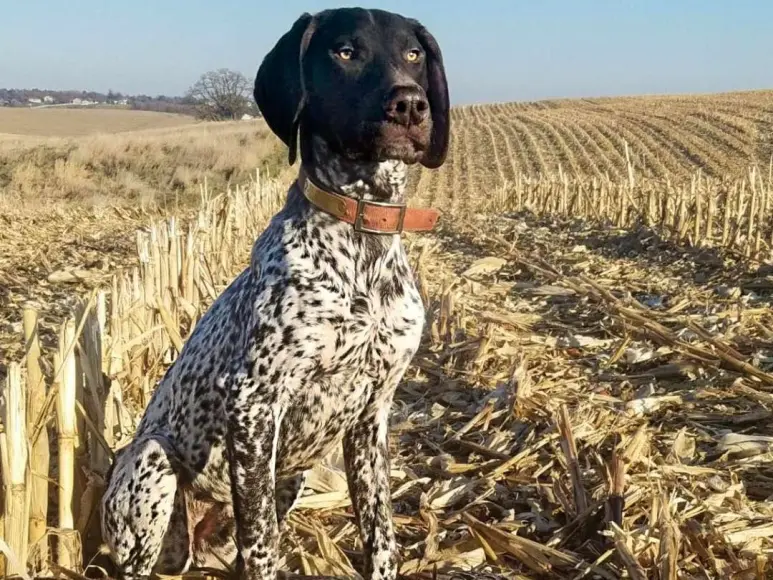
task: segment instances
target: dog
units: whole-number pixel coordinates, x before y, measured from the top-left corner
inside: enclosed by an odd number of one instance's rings
[[[254,98],[270,129],[288,146],[291,165],[300,151],[301,167],[284,205],[254,244],[249,265],[211,305],[156,388],[132,441],[119,451],[109,474],[100,512],[103,538],[122,577],[145,577],[153,573],[178,574],[192,568],[232,562],[239,577],[254,579],[276,578],[280,530],[303,488],[304,473],[341,443],[354,514],[362,540],[365,577],[375,580],[395,579],[398,567],[389,489],[388,418],[395,390],[419,345],[426,317],[401,239],[401,231],[430,231],[439,219],[437,210],[405,207],[407,166],[441,167],[447,155],[450,131],[449,93],[441,51],[435,38],[418,21],[385,11],[347,8],[302,15],[264,58],[255,77]]]

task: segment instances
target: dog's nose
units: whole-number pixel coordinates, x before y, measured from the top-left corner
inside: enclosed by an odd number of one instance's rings
[[[394,88],[385,103],[385,109],[386,115],[389,120],[404,126],[418,125],[425,121],[429,114],[429,104],[423,90],[417,86],[411,86],[407,87],[398,87]]]

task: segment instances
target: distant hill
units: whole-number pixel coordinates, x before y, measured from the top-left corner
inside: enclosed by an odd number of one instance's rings
[[[37,89],[10,89],[0,88],[0,106],[13,107],[69,106],[76,107],[97,107],[101,106],[120,107],[140,110],[194,115],[194,104],[190,98],[160,95],[155,96],[143,95],[129,95],[111,91],[104,93],[92,91],[81,91],[71,90],[65,91]]]

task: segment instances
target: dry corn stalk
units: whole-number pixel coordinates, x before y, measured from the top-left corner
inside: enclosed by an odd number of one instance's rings
[[[5,517],[5,538],[10,549],[16,558],[16,563],[9,558],[7,574],[21,574],[26,572],[29,521],[28,450],[26,394],[23,386],[21,369],[18,363],[9,363],[4,395],[6,414],[4,418],[6,445],[8,459],[7,472],[4,464],[3,469],[6,488]]]
[[[36,441],[31,447],[30,466],[30,505],[29,544],[34,545],[44,538],[47,525],[48,498],[49,450],[48,430],[44,428]],[[40,365],[41,352],[38,331],[38,312],[28,305],[23,311],[23,327],[26,350],[27,385],[29,405],[27,411],[27,424],[28,434],[33,431],[36,420],[44,408],[46,396],[45,385]],[[47,542],[41,542],[39,547],[41,551],[41,560],[46,562]]]
[[[74,530],[73,500],[74,496],[75,470],[75,449],[77,445],[76,418],[76,391],[77,387],[76,366],[74,352],[68,352],[64,350],[74,339],[74,324],[72,320],[68,320],[63,326],[60,336],[61,351],[54,356],[55,368],[61,370],[58,386],[57,411],[58,442],[59,448],[59,516],[58,520],[60,529],[67,530]],[[66,568],[72,568],[69,550],[59,550],[59,564]]]
[[[566,405],[561,405],[559,409],[558,422],[558,428],[561,435],[561,446],[568,465],[570,478],[572,486],[575,505],[575,515],[584,512],[587,508],[587,499],[584,487],[582,481],[582,476],[578,460],[577,447],[571,423]]]

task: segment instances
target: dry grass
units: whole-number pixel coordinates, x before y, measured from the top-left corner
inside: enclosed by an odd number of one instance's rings
[[[0,139],[12,136],[23,135],[45,137],[65,137],[82,136],[97,133],[114,133],[159,128],[170,128],[195,124],[194,119],[188,116],[173,114],[131,110],[116,108],[87,108],[81,109],[57,107],[31,108],[14,108],[0,107]]]
[[[146,208],[181,203],[197,202],[201,186],[206,178],[210,186],[220,189],[243,181],[258,168],[279,170],[283,154],[277,140],[261,120],[252,122],[204,123],[174,128],[164,128],[113,134],[103,134],[74,138],[0,138],[0,200],[17,207],[32,205],[36,212],[42,206],[55,204],[61,209],[68,205],[139,207]]]

